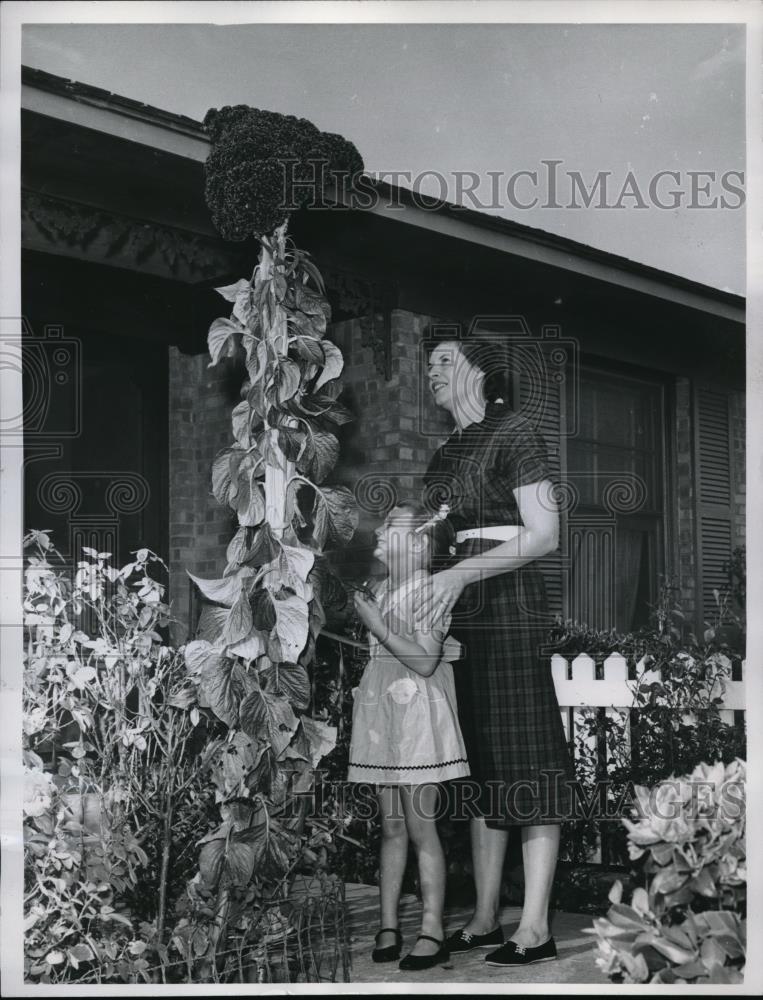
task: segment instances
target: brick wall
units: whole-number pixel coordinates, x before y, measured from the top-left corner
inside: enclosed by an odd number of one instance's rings
[[[372,534],[382,515],[396,498],[420,496],[423,474],[435,449],[450,432],[447,416],[438,411],[424,385],[420,345],[422,332],[430,318],[402,310],[393,310],[391,318],[391,376],[388,381],[376,368],[372,346],[365,345],[362,322],[355,319],[333,325],[330,335],[343,352],[345,363],[343,378],[346,404],[356,413],[356,420],[342,431],[340,460],[333,477],[354,489],[360,508],[360,523],[350,551],[336,555],[336,562],[353,574],[362,575],[371,568]]]
[[[208,369],[209,355],[186,355],[171,346],[169,362],[169,425],[170,595],[173,615],[182,621],[172,626],[173,641],[180,643],[186,639],[189,614],[190,583],[185,570],[206,578],[220,578],[226,565],[225,550],[234,530],[234,516],[220,505],[211,493],[211,466],[217,452],[231,443],[230,411],[238,398],[229,362]]]

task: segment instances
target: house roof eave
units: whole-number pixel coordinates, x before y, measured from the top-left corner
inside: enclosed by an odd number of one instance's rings
[[[569,272],[573,272],[745,324],[745,297],[709,286],[506,218],[427,198],[397,186],[376,180],[369,182],[378,195],[373,204],[362,210],[455,239],[486,246],[500,253],[517,256]],[[209,141],[200,123],[186,116],[169,112],[104,90],[28,67],[22,67],[21,109],[202,163],[208,158]],[[340,195],[337,200],[344,203],[350,195]]]

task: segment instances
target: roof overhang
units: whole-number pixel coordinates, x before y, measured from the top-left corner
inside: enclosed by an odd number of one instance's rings
[[[427,233],[479,246],[501,254],[565,273],[694,309],[736,323],[745,323],[744,298],[536,229],[509,220],[446,203],[430,203],[406,190],[377,181],[372,184],[378,196],[370,207],[358,210],[423,235]],[[21,110],[31,116],[52,119],[111,139],[145,147],[200,167],[208,155],[209,143],[199,122],[36,70],[22,69]],[[347,194],[336,195],[337,202],[347,204]]]

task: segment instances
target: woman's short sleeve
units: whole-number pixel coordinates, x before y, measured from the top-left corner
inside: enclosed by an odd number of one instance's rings
[[[511,489],[539,482],[551,478],[547,449],[544,439],[532,426],[529,422],[523,420],[501,432],[504,439],[500,442],[499,467]]]

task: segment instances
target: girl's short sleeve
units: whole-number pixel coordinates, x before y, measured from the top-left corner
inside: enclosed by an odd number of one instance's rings
[[[500,455],[498,464],[508,486],[512,489],[546,480],[551,478],[547,448],[543,438],[528,421],[522,420],[498,432],[504,437],[500,444]]]

